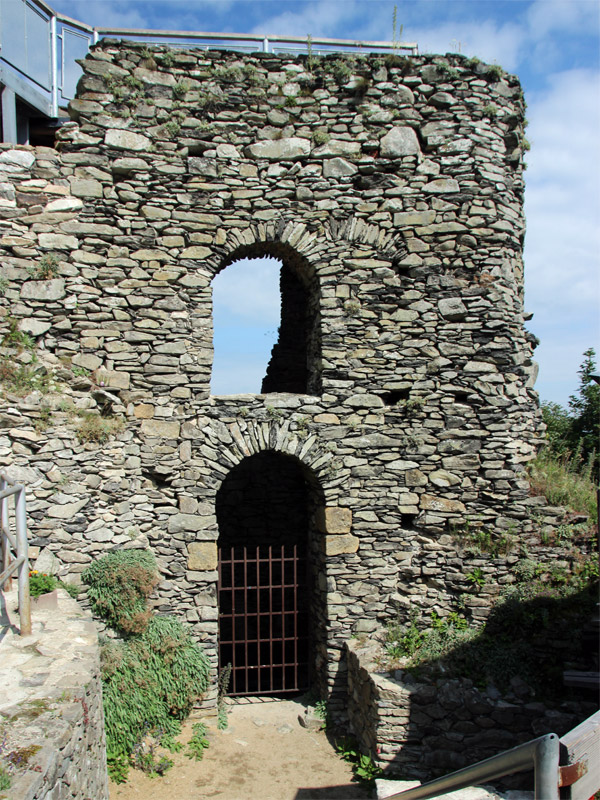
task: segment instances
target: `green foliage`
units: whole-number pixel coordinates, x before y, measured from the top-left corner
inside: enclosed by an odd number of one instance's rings
[[[481,568],[477,567],[467,573],[466,578],[469,582],[476,586],[481,587],[485,584],[485,577]]]
[[[495,82],[500,80],[505,74],[503,69],[500,65],[496,64],[492,64],[487,68],[486,73],[486,77]]]
[[[313,141],[316,146],[320,146],[325,144],[330,141],[330,134],[326,131],[321,129],[314,131],[312,137]]]
[[[200,722],[193,725],[192,729],[193,733],[187,745],[186,754],[187,757],[196,761],[202,760],[204,754],[204,750],[209,747],[209,741],[206,737],[207,733],[207,727],[202,723]]]
[[[219,730],[225,730],[228,726],[226,699],[230,681],[232,669],[232,664],[227,664],[220,672],[218,677],[217,698],[217,726]]]
[[[345,83],[348,81],[352,74],[352,68],[354,65],[354,60],[350,57],[339,57],[325,63],[324,69],[327,73],[331,74],[338,85]]]
[[[496,119],[498,112],[498,107],[493,104],[487,104],[482,108],[482,112],[484,116],[486,116],[491,119]]]
[[[10,774],[6,768],[0,765],[0,791],[5,791],[10,789],[11,783],[11,778]]]
[[[39,597],[39,596],[53,591],[59,583],[58,579],[51,575],[34,570],[29,573],[29,579],[30,595],[35,598]]]
[[[103,647],[101,655],[104,705],[108,763],[113,775],[124,779],[129,757],[150,732],[161,744],[169,743],[181,730],[181,722],[208,686],[209,664],[203,652],[193,641],[183,623],[175,617],[153,617],[143,633],[120,642],[110,642]]]
[[[361,753],[358,745],[355,740],[349,737],[343,737],[335,742],[336,750],[341,757],[352,765],[355,779],[367,784],[372,784],[376,778],[382,774],[381,768],[376,765],[371,756]]]
[[[143,82],[132,74],[128,74],[124,80],[124,84],[130,89],[136,92],[142,90],[144,86]]]
[[[84,443],[90,442],[103,443],[107,441],[114,435],[118,433],[123,429],[124,425],[122,420],[116,417],[105,417],[93,412],[81,412],[80,415],[82,420],[77,430],[76,434],[79,442]]]
[[[24,332],[19,329],[19,323],[16,318],[10,317],[7,319],[9,327],[8,331],[4,336],[2,340],[2,346],[13,348],[20,352],[24,350],[31,352],[34,350],[35,344],[33,339],[28,333]]]
[[[147,774],[150,777],[162,776],[172,767],[174,762],[164,754],[160,754],[159,745],[168,746],[165,742],[161,741],[161,731],[155,733],[146,733],[136,744],[130,756],[130,761],[131,765]]]
[[[82,579],[89,587],[87,592],[93,611],[102,617],[113,627],[128,634],[141,632],[147,629],[151,613],[147,608],[147,600],[159,580],[155,559],[150,551],[131,549],[110,552],[96,560],[82,573]]]
[[[426,621],[411,617],[410,625],[391,625],[388,629],[387,655],[393,662],[406,657],[405,668],[418,673],[420,677],[443,675],[447,677],[468,677],[482,689],[491,681],[501,690],[509,689],[512,678],[518,677],[529,685],[536,696],[542,698],[563,698],[562,674],[565,661],[577,661],[582,652],[580,631],[594,609],[597,592],[597,559],[586,558],[574,574],[553,563],[539,564],[529,559],[522,559],[515,569],[516,584],[506,590],[482,627],[471,626],[455,612],[443,619],[432,615],[428,629]]]
[[[173,93],[176,98],[182,99],[189,90],[189,83],[184,80],[177,82],[173,88]]]
[[[224,83],[233,84],[240,83],[243,77],[243,72],[241,68],[236,66],[224,66],[222,67],[217,67],[214,71],[214,78]]]
[[[314,712],[317,717],[322,721],[321,730],[326,730],[331,727],[331,717],[328,706],[327,701],[323,700],[317,700],[314,705]]]
[[[9,286],[9,280],[4,276],[0,276],[0,297],[6,296],[5,295]]]
[[[583,361],[578,372],[580,379],[579,390],[569,398],[569,412],[556,403],[547,402],[542,405],[542,414],[546,427],[546,447],[529,467],[532,488],[538,493],[544,494],[551,503],[569,506],[578,511],[583,511],[593,517],[597,514],[594,483],[600,479],[600,460],[598,449],[600,438],[600,387],[594,379],[596,372],[596,355],[594,349],[585,350]]]
[[[170,120],[162,125],[162,130],[167,137],[171,138],[175,138],[179,133],[181,129],[180,124],[175,120]]]
[[[454,80],[460,77],[460,72],[456,68],[449,65],[445,63],[437,64],[437,70],[441,75],[449,80]]]
[[[573,422],[571,426],[571,438],[580,445],[582,463],[592,458],[593,468],[593,473],[598,481],[600,461],[598,451],[600,436],[600,385],[591,377],[597,374],[595,349],[590,348],[584,352],[584,359],[578,371],[580,378],[580,385],[577,393],[569,398],[569,406],[573,416]]]

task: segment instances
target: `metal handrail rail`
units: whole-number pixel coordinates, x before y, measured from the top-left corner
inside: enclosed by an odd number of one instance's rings
[[[413,788],[389,796],[386,800],[429,800],[451,791],[457,790],[533,768],[535,772],[534,800],[559,800],[559,769],[560,739],[556,734],[550,733],[445,776]]]
[[[0,589],[4,588],[7,583],[10,585],[12,574],[18,572],[18,595],[20,626],[20,632],[23,637],[32,633],[29,581],[29,565],[25,487],[13,481],[4,473],[0,473],[0,535],[2,555],[2,571],[0,575]],[[8,499],[14,496],[15,510],[15,537],[11,532],[10,527]]]

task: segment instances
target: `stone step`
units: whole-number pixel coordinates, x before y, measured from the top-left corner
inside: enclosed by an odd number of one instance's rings
[[[533,800],[534,796],[533,792],[517,790],[510,790],[505,793],[498,793],[490,787],[469,787],[437,796],[442,800]],[[377,800],[383,800],[390,797],[399,792],[407,790],[422,785],[419,781],[376,779]]]

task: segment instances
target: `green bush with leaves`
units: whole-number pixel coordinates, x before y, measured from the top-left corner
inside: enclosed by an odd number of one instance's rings
[[[159,580],[155,559],[149,551],[143,550],[131,549],[110,552],[93,562],[82,574],[82,579],[88,586],[87,595],[91,603],[93,611],[107,621],[109,625],[126,634],[141,633],[146,630],[152,614],[147,607],[147,600]]]
[[[143,738],[150,732],[164,745],[168,746],[181,730],[181,721],[188,715],[194,704],[208,687],[209,663],[204,653],[192,639],[185,625],[175,617],[159,617],[151,619],[144,633],[123,641],[109,642],[102,649],[102,669],[103,693],[109,772],[114,779],[125,779],[130,756]]]

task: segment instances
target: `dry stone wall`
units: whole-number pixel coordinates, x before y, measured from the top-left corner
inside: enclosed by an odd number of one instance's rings
[[[393,676],[379,670],[377,664],[378,647],[351,640],[348,644],[348,712],[351,726],[364,751],[372,756],[388,774],[408,775],[423,780],[449,773],[551,732],[562,736],[596,710],[595,702],[578,701],[566,702],[559,707],[550,707],[534,699],[524,681],[516,681],[512,692],[503,695],[492,685],[485,690],[475,687],[470,679],[419,680],[400,670]]]
[[[308,535],[312,556],[316,680],[324,691],[345,678],[343,642],[352,631],[375,631],[396,604],[449,610],[466,583],[455,530],[469,523],[532,542],[532,509],[548,523],[557,513],[529,495],[523,467],[534,451],[538,424],[531,339],[523,327],[522,93],[516,78],[461,56],[313,59],[156,48],[104,39],[82,63],[84,72],[70,110],[74,120],[59,130],[57,148],[1,148],[0,201],[4,330],[27,332],[35,339],[36,353],[5,337],[3,356],[28,375],[46,372],[51,383],[27,380],[20,394],[9,387],[1,402],[0,460],[31,486],[31,528],[42,557],[76,577],[93,557],[113,546],[150,546],[160,561],[159,609],[184,615],[217,664],[217,490],[232,468],[251,455],[272,449],[301,463],[310,493]],[[211,281],[215,274],[240,257],[272,255],[282,260],[282,327],[262,395],[211,397],[212,333]],[[510,581],[508,566],[485,561],[490,577]],[[490,599],[474,598],[474,613],[484,614]]]

